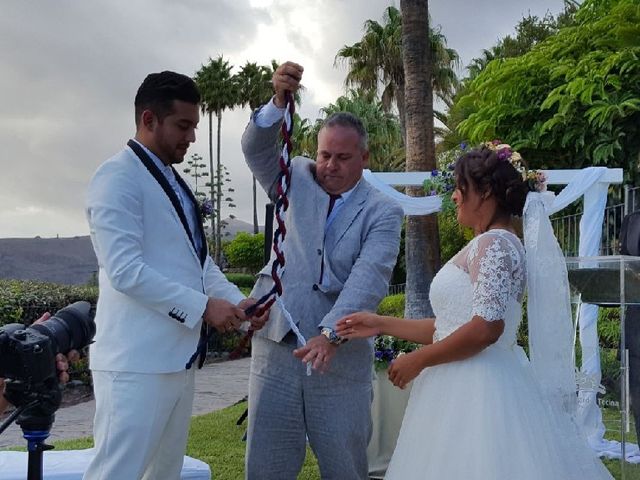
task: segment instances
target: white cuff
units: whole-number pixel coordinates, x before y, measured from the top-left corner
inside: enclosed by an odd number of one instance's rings
[[[266,128],[270,127],[283,119],[285,110],[285,108],[280,108],[275,105],[272,97],[272,99],[258,110],[256,112],[254,116],[254,122],[258,127],[262,128]]]

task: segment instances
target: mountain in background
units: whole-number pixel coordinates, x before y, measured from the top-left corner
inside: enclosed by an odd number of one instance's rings
[[[0,279],[34,280],[73,285],[87,284],[98,270],[97,262],[89,236],[78,236],[69,238],[10,238],[0,239]],[[227,219],[229,236],[225,236],[225,240],[232,240],[240,231],[253,233],[253,225],[237,219]]]
[[[68,238],[16,238],[0,239],[0,279],[34,280],[66,284],[86,284],[98,269],[96,259],[89,236],[80,236]]]

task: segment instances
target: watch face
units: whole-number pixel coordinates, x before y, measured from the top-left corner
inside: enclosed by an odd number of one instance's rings
[[[334,331],[327,327],[324,327],[321,332],[321,334],[325,336],[331,344],[339,344],[341,339],[336,334]]]

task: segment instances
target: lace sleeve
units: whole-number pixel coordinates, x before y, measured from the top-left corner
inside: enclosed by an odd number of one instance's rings
[[[511,244],[506,238],[490,232],[477,237],[469,252],[468,261],[468,269],[473,288],[473,296],[472,315],[481,317],[488,321],[504,320],[505,315],[509,300],[513,294],[515,281],[514,272],[517,261],[513,254],[513,248]]]

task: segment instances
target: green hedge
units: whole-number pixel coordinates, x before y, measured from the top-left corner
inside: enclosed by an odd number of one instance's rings
[[[405,302],[405,294],[397,294],[395,295],[390,295],[384,298],[379,305],[377,311],[378,314],[386,316],[402,317],[404,316]]]
[[[98,289],[94,286],[70,286],[44,282],[9,280],[0,280],[0,325],[17,322],[30,324],[46,311],[53,313],[67,305],[76,301],[85,300],[95,306],[98,295]]]
[[[245,288],[252,289],[254,285],[256,280],[256,276],[252,274],[240,273],[224,273],[228,280],[236,285],[240,288]]]

